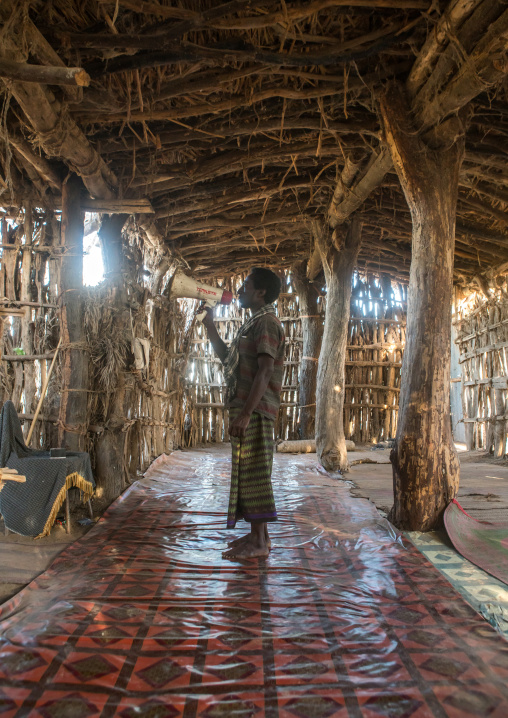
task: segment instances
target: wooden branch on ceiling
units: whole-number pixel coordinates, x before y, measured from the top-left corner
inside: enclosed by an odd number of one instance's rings
[[[241,150],[223,153],[199,164],[191,163],[187,166],[180,166],[179,174],[177,167],[170,167],[174,171],[171,179],[158,183],[150,188],[150,178],[132,183],[131,187],[137,186],[145,188],[147,194],[151,196],[180,189],[184,187],[236,172],[243,172],[250,168],[259,166],[268,167],[275,164],[293,162],[295,167],[295,174],[298,174],[298,162],[304,158],[316,158],[316,142],[300,142],[289,146],[275,147],[271,144],[260,148],[252,148],[248,156]],[[328,144],[322,143],[319,165],[321,166],[324,158],[342,158],[342,149],[336,144]]]
[[[338,208],[358,174],[362,163],[365,158],[366,150],[355,153],[351,153],[346,156],[340,178],[334,191],[329,211],[333,217]]]
[[[67,115],[61,104],[45,85],[8,80],[8,86],[10,91],[37,135],[37,142],[48,157],[57,157],[64,160],[82,179],[91,195],[106,198],[112,198],[117,184],[116,178],[73,119]],[[23,60],[23,53],[20,45],[21,39],[11,33],[3,40],[3,54],[8,53],[14,61],[19,62]],[[1,13],[5,12],[3,5]]]
[[[442,92],[436,95],[431,102],[419,103],[419,96],[415,100],[415,107],[418,121],[422,130],[432,127],[451,114],[456,112],[476,96],[503,80],[508,73],[508,53],[507,49],[508,29],[508,9],[489,28],[487,33],[480,40],[472,53],[462,65],[457,73],[449,82]]]
[[[274,184],[268,184],[260,189],[253,187],[250,191],[243,187],[238,191],[227,193],[219,197],[215,196],[201,201],[192,194],[188,197],[190,201],[187,205],[183,197],[171,198],[171,202],[165,208],[159,207],[156,212],[156,218],[161,219],[168,217],[175,218],[183,214],[199,212],[200,214],[221,212],[233,208],[238,205],[250,207],[254,204],[276,196],[281,196],[287,192],[310,190],[314,192],[320,189],[329,189],[330,182],[320,179],[315,183],[311,175],[304,178],[286,181],[281,188],[279,177]]]
[[[357,182],[351,188],[344,188],[344,198],[340,203],[335,206],[331,205],[329,211],[329,218],[330,226],[334,228],[341,224],[355,211],[360,208],[366,199],[376,188],[380,186],[385,176],[392,166],[392,160],[388,148],[382,146],[377,156],[373,155],[364,172]]]
[[[437,23],[428,36],[415,61],[412,69],[407,80],[406,88],[412,99],[431,73],[435,63],[444,47],[450,41],[450,35],[454,34],[467,17],[481,4],[482,0],[451,0]]]
[[[54,85],[71,85],[83,87],[88,87],[90,81],[90,77],[82,68],[76,67],[73,68],[67,67],[36,65],[12,61],[4,58],[0,58],[0,77],[6,78],[12,80],[34,83]]]
[[[253,137],[277,132],[277,142],[287,144],[292,138],[287,138],[287,133],[297,130],[312,132],[321,132],[323,136],[335,136],[361,135],[370,136],[379,140],[379,127],[373,119],[367,117],[361,122],[354,120],[343,122],[329,120],[325,126],[319,117],[294,117],[286,115],[284,119],[284,134],[282,140],[280,135],[281,125],[280,116],[255,122],[238,118],[233,126],[230,121],[217,124],[206,124],[208,136],[198,129],[179,129],[157,133],[161,149],[174,146],[181,148],[183,144],[193,141],[201,141],[205,143],[199,149],[212,145],[216,150],[223,143],[217,143],[216,139],[224,139],[227,144],[233,138],[246,137]],[[137,154],[144,151],[153,152],[153,142],[146,143],[140,138],[134,137],[117,139],[103,138],[101,134],[99,138],[102,155],[124,154],[128,151],[135,150]]]
[[[493,219],[500,222],[504,225],[508,225],[508,214],[505,212],[493,207],[489,204],[470,197],[466,197],[459,194],[458,201],[480,211],[484,215],[489,216]]]
[[[82,131],[70,117],[66,117],[60,104],[48,89],[38,85],[28,85],[18,82],[11,82],[9,88],[35,131],[40,146],[49,157],[58,157],[65,160],[68,164],[81,178],[92,196],[107,198],[112,198],[116,184],[116,178],[106,165]]]
[[[66,68],[65,64],[42,34],[34,24],[28,15],[24,15],[22,24],[23,40],[30,48],[31,54],[43,65],[53,66],[62,68]],[[17,0],[3,0],[0,3],[0,20],[6,21],[17,6]],[[81,91],[76,85],[62,85],[62,89],[65,95],[69,100],[77,102],[81,99]]]
[[[215,27],[215,23],[222,18],[226,17],[230,17],[237,12],[248,8],[252,4],[252,0],[231,0],[227,2],[217,5],[213,4],[211,8],[188,19],[183,20],[164,31],[163,37],[166,42],[179,38],[191,31],[204,30]],[[268,0],[264,4],[273,5],[275,0]]]
[[[416,112],[433,102],[438,95],[443,91],[452,78],[467,62],[467,58],[473,51],[478,39],[488,32],[489,28],[499,17],[501,10],[499,0],[483,0],[465,20],[457,31],[456,37],[451,37],[451,42],[441,51],[432,71],[414,97],[410,97],[413,107]]]
[[[52,187],[60,192],[62,184],[60,178],[45,158],[35,154],[29,143],[23,138],[17,135],[9,134],[9,141],[13,146],[35,169],[44,181],[45,180]]]
[[[133,56],[120,56],[104,62],[92,62],[85,66],[92,78],[96,78],[128,70],[150,68],[186,62],[196,62],[206,60],[222,64],[227,61],[260,63],[267,66],[305,68],[312,66],[330,66],[359,61],[378,54],[409,39],[413,33],[413,28],[404,32],[404,26],[393,30],[387,35],[363,48],[350,52],[331,48],[318,52],[283,53],[266,51],[241,43],[241,50],[236,43],[221,43],[212,48],[185,42],[176,45],[171,39],[171,50],[139,53]],[[100,35],[95,37],[70,33],[68,36],[74,47],[85,46],[98,48],[111,47],[119,47],[132,48],[134,42],[132,36],[123,36],[123,43],[120,35]],[[156,42],[159,48],[163,41],[159,37]],[[138,45],[146,42],[144,38],[139,40]],[[153,48],[154,44],[153,38],[149,46]]]
[[[476,46],[472,57],[463,62],[459,71],[449,84],[432,101],[419,106],[416,112],[419,123],[422,128],[429,128],[439,123],[451,113],[459,109],[485,89],[503,78],[508,71],[508,63],[505,52],[508,16],[508,11],[504,11],[490,26],[489,30]],[[345,221],[362,203],[370,193],[379,186],[385,175],[393,166],[390,153],[386,150],[381,152],[358,183],[354,185],[348,198],[349,202],[341,208],[330,211],[330,222],[334,227]],[[422,93],[413,102],[413,112]],[[432,82],[432,74],[428,81]]]
[[[261,29],[278,24],[287,25],[307,18],[326,9],[337,7],[379,9],[429,10],[429,4],[424,0],[383,0],[358,0],[351,2],[347,0],[315,0],[306,4],[291,6],[286,5],[283,9],[273,13],[265,13],[252,17],[228,18],[212,25],[217,29],[244,30]]]
[[[225,20],[212,22],[209,27],[220,29],[261,29],[277,23],[293,22],[304,19],[329,8],[339,7],[377,9],[429,10],[429,0],[315,0],[306,4],[290,5],[286,4],[282,12],[266,13],[266,6],[274,3],[260,2],[255,5],[263,12],[256,16],[241,18],[229,18]],[[171,19],[189,20],[197,22],[200,14],[194,11],[178,7],[172,7],[144,0],[100,0],[100,4],[109,5],[113,7],[117,5],[137,13]]]
[[[200,59],[218,59],[219,55],[216,48],[210,48],[185,41],[175,44],[175,38],[186,34],[187,30],[180,32],[177,25],[165,30],[160,29],[154,34],[145,34],[75,33],[56,28],[52,31],[79,49],[147,50],[153,53],[156,46],[159,56],[164,50],[173,53],[185,52],[185,59],[189,59],[188,52],[201,53]],[[235,42],[229,41],[218,45],[219,50],[224,56],[245,61],[259,60],[265,65],[292,66],[291,56],[286,53],[276,53],[263,50],[239,41]],[[365,35],[342,42],[337,41],[337,46],[328,49],[332,56],[339,57],[345,56],[346,51],[365,46],[376,41],[403,34],[406,30],[406,24],[401,24],[397,27],[381,27]],[[313,61],[322,59],[323,49],[317,53],[302,53],[294,59],[296,66],[322,65],[323,63]],[[111,63],[108,63],[108,73],[112,72]],[[193,20],[181,24],[188,26]],[[305,63],[299,62],[305,56]],[[217,8],[212,8],[211,12],[216,12]],[[236,0],[230,4],[239,4]],[[208,25],[208,30],[213,26]]]
[[[181,20],[194,18],[200,13],[184,8],[162,5],[157,2],[150,2],[146,0],[99,0],[100,4],[105,5],[110,5],[114,7],[118,5],[132,11],[141,14],[154,15],[161,18],[176,19]]]
[[[500,202],[508,206],[508,193],[483,183],[474,182],[466,177],[461,176],[459,182],[459,186],[468,188],[478,194],[488,197],[493,201]]]
[[[154,215],[154,210],[149,199],[145,198],[133,199],[126,198],[122,199],[96,199],[83,197],[80,201],[81,209],[88,212],[114,214],[133,214]]]
[[[131,111],[129,116],[127,111],[110,113],[86,112],[78,112],[76,117],[85,122],[104,124],[123,122],[143,122],[181,120],[186,118],[228,112],[243,107],[251,107],[256,103],[262,102],[274,98],[282,98],[301,101],[333,96],[337,94],[336,88],[328,86],[321,88],[296,90],[284,87],[277,86],[259,91],[248,96],[242,95],[218,102],[210,103],[189,104],[185,106],[181,104],[174,108],[169,108],[161,110]]]

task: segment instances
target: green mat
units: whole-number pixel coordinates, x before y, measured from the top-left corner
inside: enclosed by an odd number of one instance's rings
[[[467,559],[508,585],[508,522],[491,522],[476,520],[466,513],[458,501],[454,499],[447,508],[444,515],[444,521],[447,532],[456,550]]]

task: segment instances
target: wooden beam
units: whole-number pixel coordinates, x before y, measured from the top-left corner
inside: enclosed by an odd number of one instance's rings
[[[145,198],[133,199],[105,199],[81,198],[81,208],[85,211],[112,214],[154,214],[154,210],[149,199]]]
[[[62,68],[66,68],[65,64],[50,44],[34,24],[26,12],[23,16],[22,28],[23,38],[23,42],[30,47],[30,53],[43,65],[55,66]],[[0,3],[0,18],[5,22],[8,20],[14,10],[18,8],[17,0],[3,0]],[[72,101],[79,102],[82,98],[82,91],[75,85],[62,85],[62,90],[68,99]],[[22,56],[17,60],[21,61],[25,58]]]
[[[89,357],[87,352],[82,349],[87,347],[84,332],[84,298],[82,294],[83,282],[83,214],[79,203],[80,190],[79,181],[74,175],[63,185],[62,232],[62,244],[67,251],[62,257],[61,272],[61,293],[60,332],[62,339],[62,377],[58,433],[59,445],[78,451],[83,451],[85,447],[87,412],[88,370]]]
[[[36,65],[17,62],[0,57],[0,76],[12,80],[34,83],[56,85],[70,85],[83,87],[87,87],[90,83],[90,78],[86,71],[78,67],[71,68],[67,67]]]
[[[226,62],[251,62],[260,63],[268,66],[304,68],[314,65],[328,66],[359,61],[377,55],[391,47],[401,43],[413,34],[413,23],[395,28],[391,28],[384,37],[361,48],[345,52],[340,48],[329,48],[315,52],[297,52],[289,53],[265,51],[246,44],[243,49],[238,49],[238,43],[223,43],[218,47],[207,47],[187,42],[175,43],[173,39],[169,42],[171,49],[138,53],[132,56],[119,56],[107,61],[90,63],[85,67],[93,79],[106,75],[136,69],[150,68],[178,63],[192,63],[211,60],[222,64]],[[100,47],[112,45],[115,47],[122,46],[122,38],[118,35],[102,35],[93,42]],[[132,44],[129,36],[124,36],[124,44]],[[81,42],[71,33],[72,44]],[[82,36],[82,43],[86,42],[90,45],[92,41]],[[159,36],[158,48],[162,42]]]
[[[446,86],[430,100],[418,106],[418,96],[412,104],[412,111],[416,112],[419,129],[429,129],[439,123],[450,114],[460,109],[482,91],[503,79],[508,71],[508,63],[505,52],[508,17],[507,10],[490,25],[487,33],[477,44],[471,57],[464,61],[456,74]],[[393,167],[389,152],[384,147],[378,154],[359,181],[351,189],[351,199],[349,203],[330,211],[330,221],[333,227],[344,222],[381,183],[385,175]],[[433,80],[431,74],[429,81]]]
[[[457,72],[446,85],[442,92],[436,93],[431,102],[425,101],[420,104],[420,97],[415,98],[415,106],[412,108],[417,110],[417,121],[421,131],[432,127],[445,118],[461,109],[468,102],[481,93],[500,82],[508,73],[508,56],[506,48],[508,35],[508,9],[488,29],[487,33],[480,39],[473,51]]]
[[[334,228],[341,224],[355,211],[360,208],[369,195],[381,184],[386,174],[393,166],[391,156],[387,147],[382,145],[377,156],[372,154],[365,170],[361,175],[360,179],[351,188],[344,188],[344,199],[337,205],[331,205],[329,210],[330,226]]]
[[[56,190],[61,191],[61,180],[46,159],[34,153],[29,143],[20,136],[9,133],[9,140],[15,149],[20,154],[33,166],[40,176],[52,186]]]
[[[329,8],[346,6],[350,7],[388,9],[412,9],[429,10],[429,0],[315,0],[311,2],[292,6],[286,6],[282,12],[270,14],[261,13],[261,17],[230,19],[226,22],[226,27],[233,30],[238,26],[234,23],[243,22],[247,28],[252,29],[252,24],[246,24],[255,21],[258,28],[266,27],[281,21],[293,21],[305,18],[322,10]],[[146,0],[100,0],[101,4],[114,7],[118,5],[139,14],[150,15],[161,18],[186,20],[198,18],[200,13],[184,8],[162,5],[158,2],[150,2]],[[223,27],[225,23],[221,23],[218,27]]]
[[[415,61],[408,78],[406,86],[410,97],[414,97],[432,71],[435,63],[445,45],[449,42],[451,34],[455,33],[465,19],[472,13],[475,8],[481,4],[482,0],[452,0],[449,4],[428,36]]]
[[[22,110],[37,136],[38,143],[48,157],[57,157],[64,160],[72,170],[79,174],[91,195],[95,197],[113,198],[117,183],[116,177],[109,169],[77,124],[64,110],[60,102],[46,85],[2,79]],[[23,44],[24,38],[16,25],[13,30],[5,35],[1,50],[2,56],[21,63],[24,59]],[[12,6],[11,0],[0,4],[0,18],[9,18],[9,10]]]

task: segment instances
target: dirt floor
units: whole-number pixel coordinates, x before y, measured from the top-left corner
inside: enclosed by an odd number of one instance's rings
[[[51,564],[53,560],[65,547],[85,534],[94,524],[87,526],[81,526],[77,521],[89,517],[88,509],[86,505],[74,507],[71,512],[71,528],[70,533],[66,533],[65,522],[65,504],[59,515],[60,519],[53,527],[49,536],[39,539],[19,535],[11,532],[5,536],[3,521],[0,516],[0,603],[8,599],[40,574]],[[96,506],[93,514],[99,515]]]
[[[55,525],[49,536],[36,540],[11,533],[5,536],[3,522],[0,517],[0,602],[5,601],[34,579],[51,564],[53,560],[65,547],[85,534],[92,526],[80,526],[77,521],[88,516],[87,506],[77,506],[72,510],[70,534],[66,533],[64,521]],[[506,520],[508,516],[508,461],[495,459],[483,452],[463,452],[459,453],[461,461],[461,480],[458,498],[465,510],[476,518],[494,521]],[[352,496],[370,499],[381,512],[388,513],[393,502],[392,475],[388,449],[374,449],[364,446],[349,454],[351,472],[343,477],[350,483]],[[99,506],[94,506],[94,515],[100,515]],[[64,520],[64,506],[60,518]]]
[[[458,450],[461,466],[460,485],[457,499],[468,514],[477,519],[491,521],[508,521],[508,462],[504,459],[496,459],[482,451],[467,452]],[[360,447],[360,451],[350,453],[351,471],[344,477],[355,485],[352,491],[353,496],[370,499],[381,511],[388,513],[393,503],[392,469],[389,460],[389,450],[373,450],[366,447]],[[369,462],[354,465],[356,459],[361,460],[366,458]]]

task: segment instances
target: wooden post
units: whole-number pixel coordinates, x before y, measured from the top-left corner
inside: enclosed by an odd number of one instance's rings
[[[301,364],[299,380],[299,404],[300,408],[299,431],[300,439],[313,439],[315,435],[316,391],[318,361],[323,333],[323,324],[318,308],[319,290],[306,278],[304,265],[300,264],[293,268],[293,280],[299,299],[299,305],[303,340],[301,356]]]
[[[60,328],[62,340],[62,381],[58,437],[60,445],[69,449],[82,451],[85,447],[88,377],[88,363],[89,359],[86,349],[83,319],[84,311],[82,294],[83,276],[83,239],[84,219],[80,207],[80,193],[81,181],[72,175],[62,189],[62,245],[65,249],[62,259],[61,270],[61,301]]]
[[[106,278],[114,278],[118,281],[118,274],[122,272],[123,266],[123,260],[122,237],[121,232],[128,217],[126,214],[115,214],[104,217],[98,233],[102,252],[104,266],[104,273]]]
[[[457,127],[443,125],[441,138],[447,145],[430,147],[421,140],[411,122],[407,103],[401,91],[393,86],[379,100],[387,143],[411,212],[413,225],[411,269],[409,287],[406,345],[403,361],[398,425],[395,446],[391,453],[394,481],[394,504],[389,518],[401,529],[427,531],[441,525],[444,509],[457,493],[459,480],[459,464],[451,433],[449,388],[452,290],[455,224],[458,177],[464,150],[463,139],[455,140]],[[445,137],[447,130],[453,130],[453,135]]]
[[[33,301],[31,292],[32,248],[33,231],[32,208],[31,202],[26,202],[24,212],[24,227],[25,243],[23,247],[21,267],[21,301]],[[24,362],[23,368],[24,378],[23,385],[24,411],[28,414],[32,413],[36,390],[35,383],[35,362]],[[34,351],[33,333],[34,327],[31,317],[32,311],[30,307],[26,307],[24,315],[21,319],[21,345],[27,355],[32,355]]]
[[[354,218],[341,244],[337,246],[330,243],[325,235],[326,229],[321,225],[314,223],[315,236],[325,273],[327,289],[327,296],[324,331],[318,367],[316,398],[316,446],[318,458],[325,469],[347,471],[349,467],[345,442],[343,413],[344,403],[345,373],[352,276],[361,244],[361,227],[358,219]]]
[[[96,448],[96,464],[97,486],[103,489],[105,499],[112,500],[119,496],[125,487],[126,472],[125,449],[126,436],[123,431],[126,421],[126,398],[127,386],[124,372],[120,370],[115,392],[111,397],[105,423],[105,429],[97,441]],[[126,220],[126,215],[110,215],[103,218],[99,233],[103,254],[106,275],[111,287],[110,297],[113,305],[106,310],[115,311],[117,327],[131,339],[132,335],[129,310],[127,306],[127,294],[123,274],[124,269],[121,232]]]

